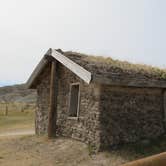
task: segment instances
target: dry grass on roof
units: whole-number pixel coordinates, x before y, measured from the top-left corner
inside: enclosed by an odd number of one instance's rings
[[[122,70],[128,73],[134,73],[148,75],[157,78],[162,79],[166,79],[166,69],[161,69],[157,67],[149,66],[151,65],[139,64],[135,64],[125,61],[116,60],[110,57],[96,56],[92,55],[88,55],[80,53],[74,52],[66,52],[66,54],[72,55],[79,56],[80,59],[89,63],[96,64],[98,66],[105,66],[107,68],[117,68]]]

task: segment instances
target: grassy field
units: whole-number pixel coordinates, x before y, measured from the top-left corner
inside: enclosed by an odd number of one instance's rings
[[[7,116],[5,116],[4,111],[0,111],[0,133],[14,130],[32,129],[34,128],[34,110],[25,110],[24,112],[18,111],[11,111],[13,110],[9,111]]]

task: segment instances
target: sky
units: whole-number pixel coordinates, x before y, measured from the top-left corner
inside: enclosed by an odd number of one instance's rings
[[[6,0],[0,2],[0,86],[23,83],[26,82],[35,67],[45,53],[50,48],[60,48],[65,51],[67,50],[103,56],[110,56],[115,59],[126,60],[135,63],[141,63],[166,68],[166,1],[164,0],[27,0]]]

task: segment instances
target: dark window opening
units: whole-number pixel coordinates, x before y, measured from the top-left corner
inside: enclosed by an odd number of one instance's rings
[[[72,84],[70,90],[70,99],[69,103],[70,101],[69,110],[69,116],[72,117],[77,117],[78,116],[79,104],[79,84]]]

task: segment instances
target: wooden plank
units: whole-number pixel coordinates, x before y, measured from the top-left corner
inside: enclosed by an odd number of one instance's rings
[[[51,68],[51,72],[50,89],[50,107],[48,121],[48,136],[49,138],[57,136],[56,135],[56,129],[57,113],[57,104],[58,88],[58,62],[56,61],[52,61]]]
[[[26,84],[27,88],[33,88],[33,85],[38,75],[40,75],[40,74],[45,66],[49,63],[48,62],[44,56],[37,66],[31,75]]]
[[[121,165],[122,166],[165,166],[166,164],[166,152],[165,152],[155,155],[144,158],[134,161]]]
[[[62,54],[53,49],[52,48],[52,53],[51,55],[57,60],[70,70],[74,73],[79,77],[85,81],[85,82],[89,84],[91,80],[92,77],[90,72],[85,69],[81,66],[77,64]]]
[[[166,90],[163,90],[163,117],[164,119],[163,120],[165,130],[166,128]]]
[[[71,60],[65,56],[61,53],[53,49],[49,49],[46,54],[37,66],[36,68],[33,72],[26,84],[28,88],[33,88],[35,87],[35,83],[37,78],[40,74],[44,68],[48,63],[49,62],[55,60],[55,59],[65,66],[79,77],[89,84],[90,84],[92,80],[94,83],[103,84],[107,84],[117,86],[122,86],[141,87],[147,87],[154,88],[152,87],[161,88],[166,88],[166,81],[158,80],[154,79],[138,78],[139,77],[134,78],[130,78],[122,75],[118,75],[113,73],[110,73],[110,78],[108,78],[103,75],[98,76],[94,75],[92,77],[92,74],[81,66]]]
[[[37,66],[32,73],[26,84],[26,87],[29,88],[35,88],[34,84],[36,80],[36,78],[40,75],[44,68],[48,63],[49,62],[53,59],[50,55],[51,55],[51,53],[52,49],[50,48],[43,57],[40,61]]]
[[[70,70],[76,74],[79,77],[89,84],[91,80],[91,73],[88,71],[65,56],[57,51],[53,49],[49,49],[45,55],[39,63],[31,75],[26,84],[27,88],[35,88],[35,82],[38,76],[40,75],[44,68],[48,63],[49,62],[55,60],[55,59],[64,65]]]
[[[125,77],[123,75],[119,76],[121,75],[115,76],[110,74],[110,78],[106,78],[108,77],[94,75],[92,81],[94,83],[110,85],[115,86],[121,86],[136,87],[140,87],[157,88],[166,88],[166,81],[157,80],[151,79],[137,78]]]

